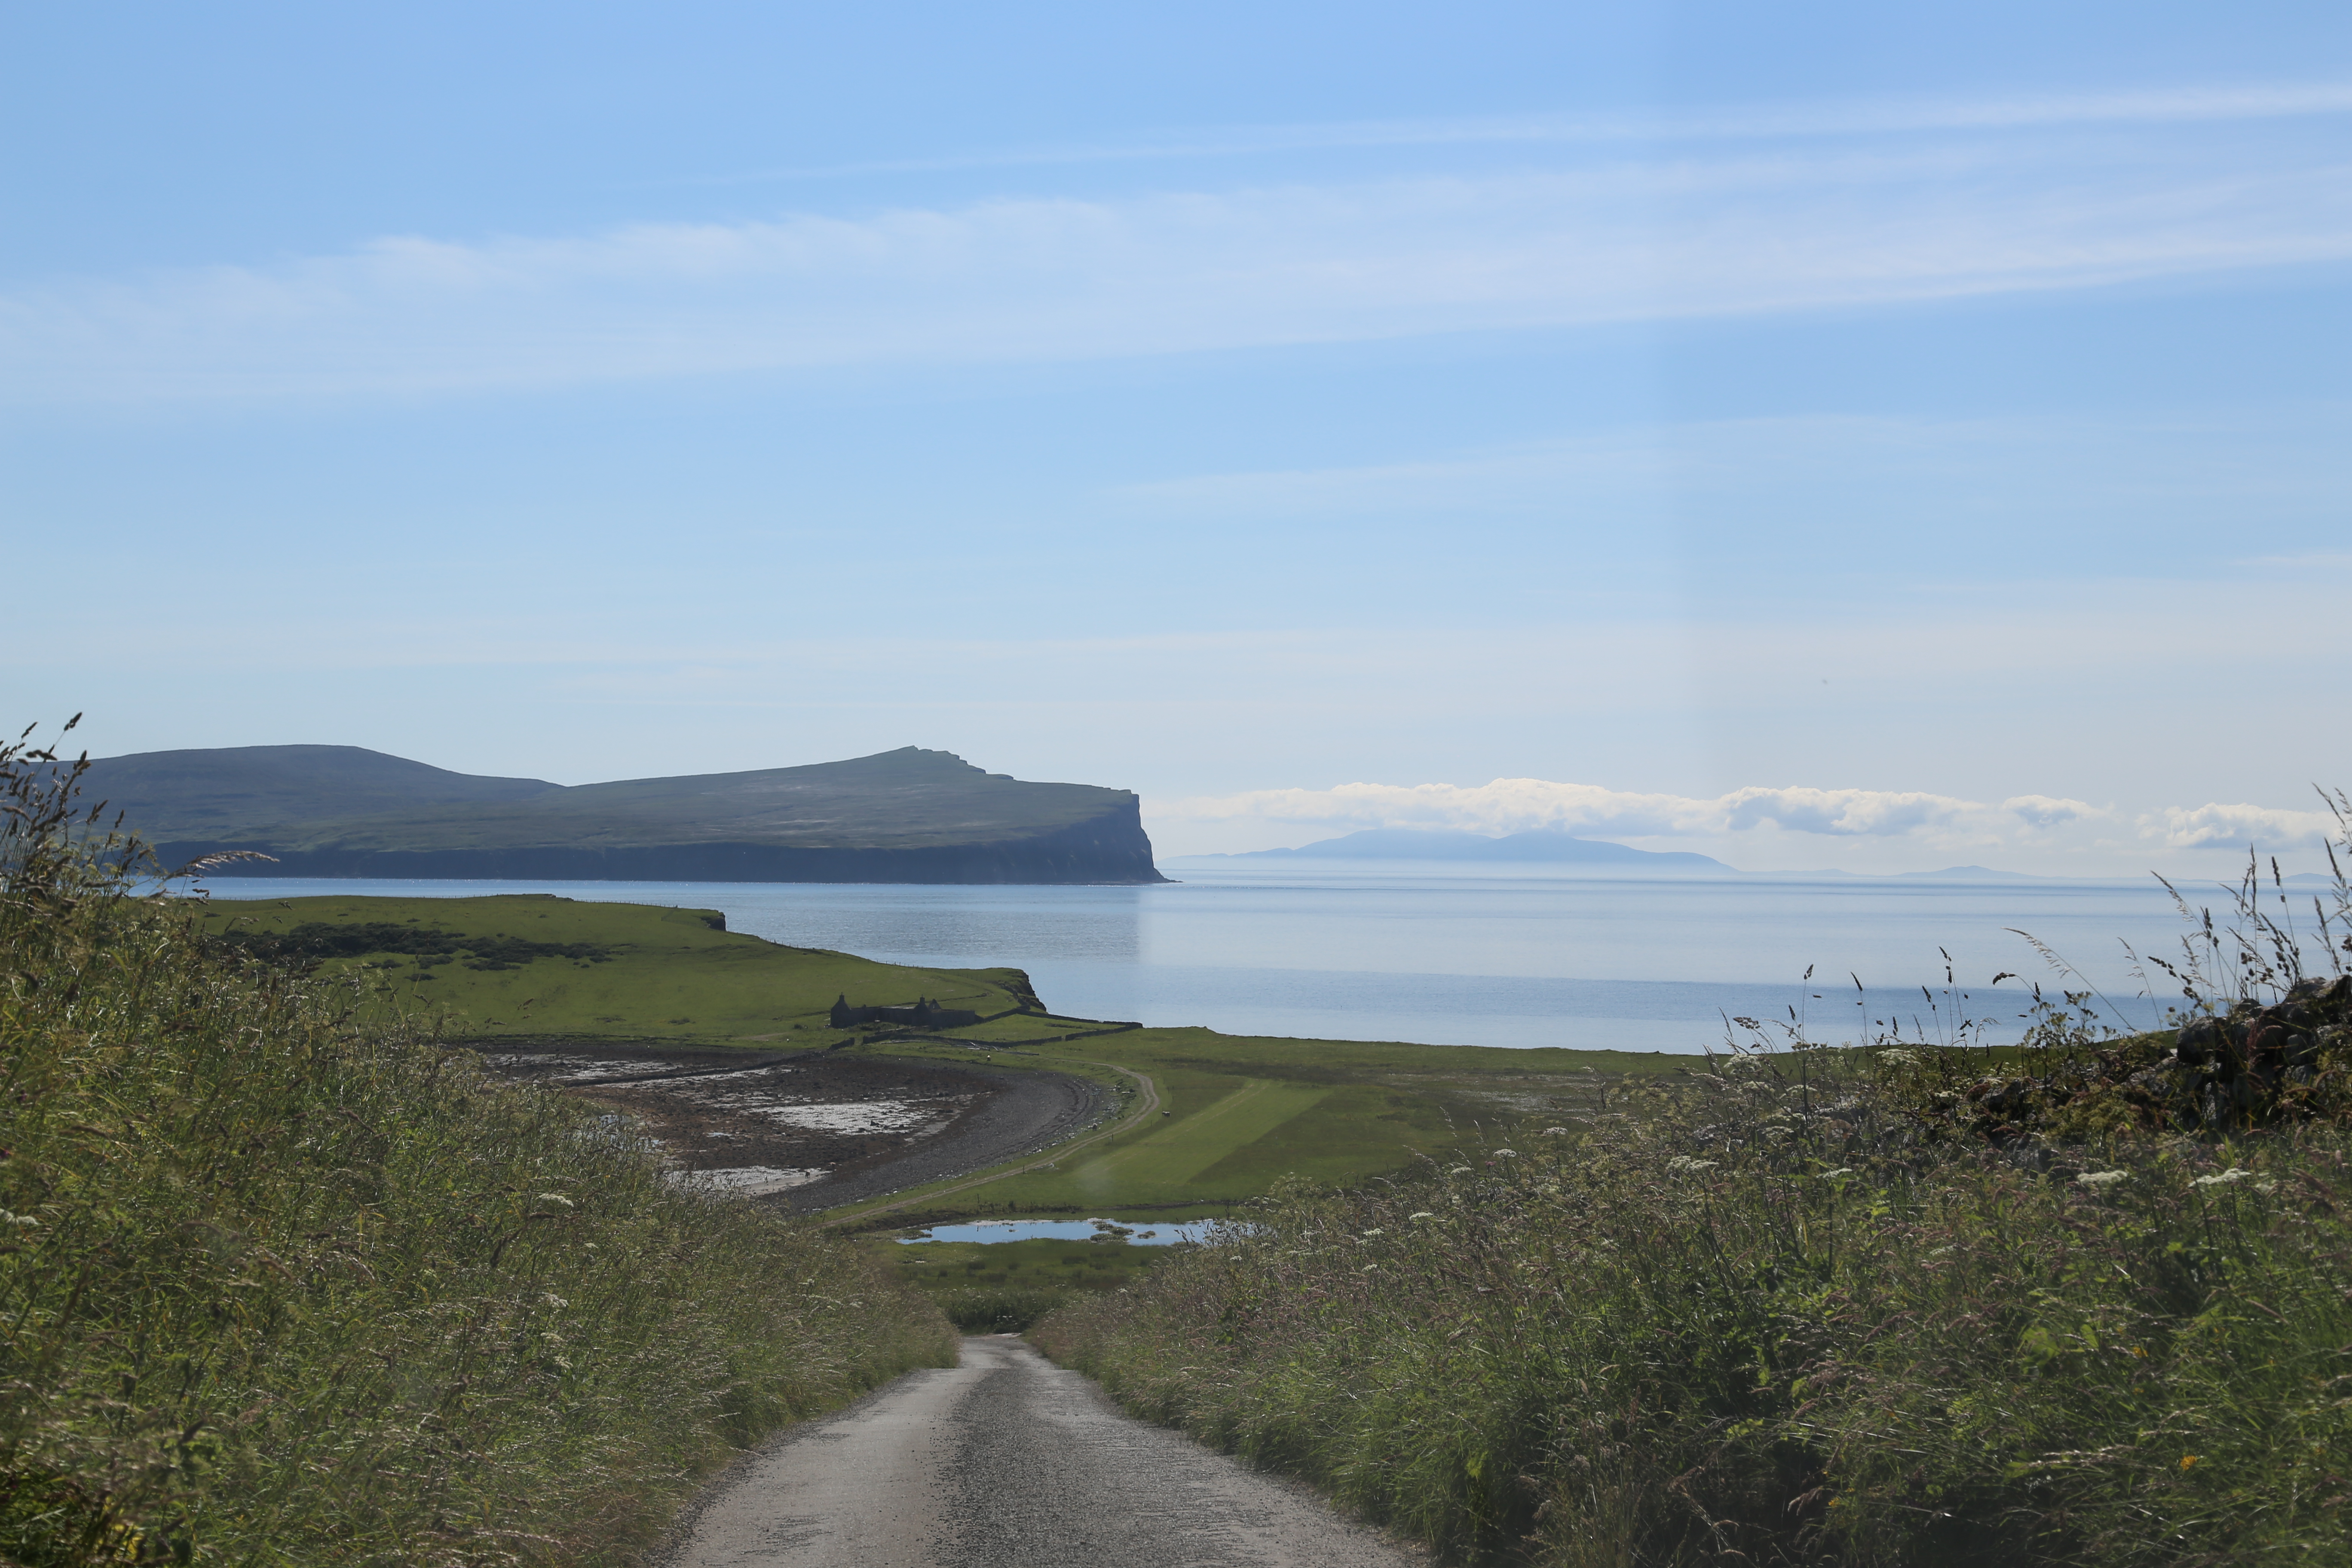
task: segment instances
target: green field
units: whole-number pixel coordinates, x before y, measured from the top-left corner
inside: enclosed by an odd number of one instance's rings
[[[988,1049],[895,1038],[855,1048],[874,1053],[1053,1068],[1130,1085],[1119,1069],[1148,1079],[1160,1101],[1157,1110],[1131,1117],[1110,1135],[1054,1157],[1044,1169],[1027,1161],[984,1183],[949,1183],[887,1199],[887,1210],[924,1215],[1150,1210],[1175,1217],[1220,1215],[1289,1173],[1330,1184],[1360,1181],[1447,1152],[1485,1130],[1518,1126],[1530,1117],[1588,1115],[1627,1079],[1680,1072],[1691,1058],[1623,1053],[1515,1049],[1228,1036],[1203,1028],[1138,1028],[1063,1042],[1046,1037],[1087,1026],[1079,1021],[1031,1016],[1009,1017],[958,1036],[1024,1043]],[[845,1211],[879,1215],[886,1205]]]
[[[1682,1072],[1690,1058],[1657,1055],[1236,1037],[1202,1028],[1114,1028],[1094,1021],[1015,1012],[1027,991],[1018,970],[924,970],[884,964],[827,951],[795,949],[716,929],[711,912],[511,894],[482,899],[313,898],[215,903],[204,917],[212,931],[281,935],[312,924],[440,931],[478,944],[453,956],[376,952],[329,959],[320,966],[373,989],[369,1005],[436,1014],[451,1037],[559,1037],[843,1048],[858,1053],[1077,1073],[1124,1091],[1129,1114],[1112,1130],[999,1169],[837,1212],[836,1219],[897,1225],[908,1216],[1119,1210],[1206,1216],[1263,1194],[1286,1173],[1329,1184],[1355,1183],[1445,1152],[1486,1130],[1595,1110],[1624,1079]],[[918,995],[998,1017],[940,1038],[893,1031],[833,1031],[824,1013],[843,993],[855,1004],[910,1004]],[[598,948],[599,954],[530,953],[514,943]]]
[[[1014,970],[929,970],[884,964],[830,951],[792,948],[722,930],[716,911],[581,901],[537,894],[467,899],[323,897],[213,902],[204,913],[205,927],[215,936],[284,936],[307,924],[389,926],[452,933],[462,945],[455,957],[381,952],[324,960],[320,972],[343,974],[371,988],[370,1007],[441,1017],[454,1037],[558,1036],[704,1043],[825,1046],[849,1037],[829,1028],[825,1014],[838,995],[859,1005],[910,1005],[918,996],[987,1015],[1017,1008],[1026,995],[1027,979]],[[497,968],[495,939],[599,950],[594,956],[542,955]]]

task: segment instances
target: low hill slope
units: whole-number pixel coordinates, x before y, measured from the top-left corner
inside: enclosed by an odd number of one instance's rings
[[[574,785],[459,774],[355,747],[269,747],[140,754],[93,763],[84,793],[107,797],[171,862],[232,848],[260,850],[274,860],[228,867],[220,875],[395,878],[1051,883],[1160,881],[1132,792],[1076,784],[1024,782],[980,769],[950,753],[910,747],[869,757],[805,766]]]
[[[82,778],[83,795],[121,811],[152,841],[254,837],[294,824],[456,805],[510,802],[561,788],[546,781],[463,774],[359,747],[329,745],[287,745],[175,750],[94,761]]]

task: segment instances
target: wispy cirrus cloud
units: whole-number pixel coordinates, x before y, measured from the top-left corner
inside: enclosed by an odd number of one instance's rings
[[[2352,113],[2352,81],[2319,81],[2168,87],[2131,92],[2021,95],[1990,99],[1917,99],[1816,103],[1764,103],[1722,109],[1611,115],[1529,114],[1181,129],[1123,142],[1009,146],[933,156],[749,170],[706,176],[688,184],[724,185],[867,175],[1249,156],[1280,153],[1397,148],[1588,146],[2062,128],[2124,124],[2157,127],[2299,119]]]
[[[1012,198],[854,216],[800,213],[751,223],[652,224],[587,235],[468,240],[392,236],[336,256],[21,287],[0,296],[0,386],[40,401],[456,394],[641,378],[897,363],[984,363],[1156,354],[1911,302],[2352,259],[2352,163],[2302,138],[2205,141],[2186,132],[2127,140],[1953,133],[1889,144],[1863,132],[1809,143],[1637,150],[1562,167],[1066,199]],[[1975,109],[1986,125],[2032,117],[2011,105]],[[2247,89],[2210,111],[2245,113],[2260,95]],[[2336,101],[2329,89],[2302,89],[2308,112]]]

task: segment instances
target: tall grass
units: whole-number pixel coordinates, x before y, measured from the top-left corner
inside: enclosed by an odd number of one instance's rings
[[[2242,973],[2222,1001],[2185,954],[2198,1061],[2163,1037],[2108,1040],[2054,1005],[2022,1048],[1915,1040],[1852,1052],[1736,1053],[1617,1100],[1617,1113],[1513,1134],[1355,1192],[1284,1187],[1207,1247],[1171,1259],[1129,1293],[1072,1304],[1032,1331],[1049,1352],[1102,1379],[1130,1409],[1326,1487],[1345,1502],[1471,1563],[1515,1558],[1564,1568],[1711,1563],[1869,1564],[2352,1563],[2352,1151],[2345,1128],[2352,1020],[2345,986],[2314,983],[2336,954],[2284,962],[2257,927],[2254,945],[2196,939]],[[2341,884],[2326,943],[2343,936]]]
[[[20,745],[0,751],[0,1557],[29,1568],[101,1563],[442,1565],[625,1563],[710,1467],[781,1423],[832,1406],[907,1367],[952,1360],[953,1333],[935,1310],[845,1244],[740,1205],[666,1185],[654,1160],[574,1101],[501,1084],[416,1031],[356,1028],[340,992],[205,946],[184,902],[134,895],[139,848],[71,810],[72,764]]]

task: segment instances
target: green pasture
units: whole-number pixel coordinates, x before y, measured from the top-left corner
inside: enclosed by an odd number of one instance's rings
[[[201,916],[209,935],[235,932],[285,936],[308,924],[400,926],[456,933],[462,949],[455,959],[384,952],[326,959],[320,973],[348,974],[373,988],[373,1007],[446,1018],[447,1033],[462,1037],[581,1036],[624,1039],[828,1045],[847,1037],[829,1027],[826,1014],[837,995],[858,1005],[907,1005],[924,995],[948,1006],[992,1014],[1019,1006],[1026,978],[1013,970],[929,970],[886,964],[829,951],[792,948],[722,930],[716,911],[572,900],[541,893],[463,899],[338,896],[212,902]],[[502,939],[600,950],[597,957],[542,955],[503,968],[478,967],[480,952],[462,950],[463,941]]]
[[[1433,1157],[1531,1118],[1584,1116],[1602,1110],[1628,1079],[1681,1072],[1692,1058],[1655,1055],[1234,1037],[1202,1028],[1139,1028],[1063,1041],[1051,1037],[1089,1028],[1085,1021],[1029,1016],[955,1033],[1006,1042],[985,1051],[949,1043],[890,1039],[857,1048],[877,1053],[1053,1068],[1127,1084],[1119,1068],[1149,1078],[1160,1097],[1159,1111],[1137,1118],[1108,1138],[1073,1151],[1043,1169],[1021,1170],[929,1199],[921,1191],[895,1194],[887,1203],[924,1215],[1146,1210],[1179,1216],[1222,1214],[1291,1173],[1326,1184],[1355,1183]]]

